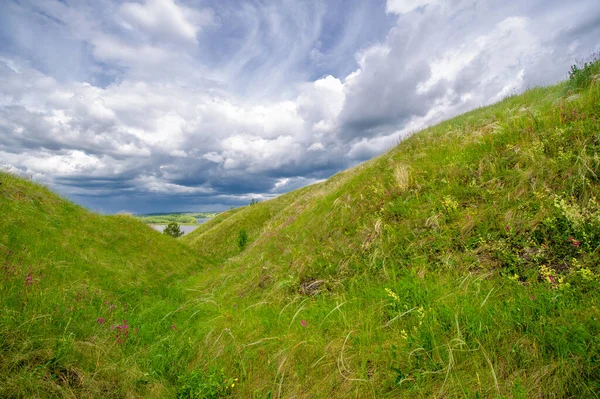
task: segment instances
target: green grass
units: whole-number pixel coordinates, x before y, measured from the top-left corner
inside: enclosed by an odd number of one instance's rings
[[[97,216],[58,198],[35,184],[1,174],[0,264],[4,264],[0,290],[3,299],[0,348],[0,397],[218,397],[263,398],[430,397],[507,398],[600,396],[600,180],[600,66],[592,62],[571,80],[552,87],[534,89],[417,133],[386,154],[317,184],[259,204],[224,212],[177,241],[157,233],[131,218]],[[242,229],[248,233],[248,244],[241,249],[237,241]],[[122,325],[124,319],[130,327],[127,337],[111,326]]]
[[[173,370],[180,370],[181,352],[164,354],[165,349],[173,345],[171,321],[166,315],[178,310],[186,293],[181,286],[185,279],[203,269],[208,262],[194,254],[182,243],[160,234],[132,217],[124,216],[102,216],[91,213],[50,193],[42,187],[6,174],[0,174],[0,259],[1,271],[0,295],[2,299],[0,333],[0,397],[64,397],[125,397],[148,391],[158,397],[168,396],[174,382]],[[119,342],[115,325],[123,325],[123,319],[131,326],[127,338]]]

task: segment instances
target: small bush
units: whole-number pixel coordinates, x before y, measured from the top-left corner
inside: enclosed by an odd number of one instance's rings
[[[248,234],[246,229],[242,228],[238,233],[237,242],[239,248],[242,252],[244,250],[248,242]]]
[[[579,61],[575,64],[571,66],[569,73],[569,80],[573,88],[580,89],[589,87],[593,80],[595,73],[600,73],[600,53],[596,53],[591,55],[587,61]]]
[[[172,237],[177,238],[183,235],[184,234],[180,229],[179,225],[175,222],[170,222],[164,230],[163,233]]]

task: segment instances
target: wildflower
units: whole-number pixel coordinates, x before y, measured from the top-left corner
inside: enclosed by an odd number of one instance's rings
[[[301,320],[300,324],[304,327],[306,328],[307,326],[307,322],[305,320]]]
[[[506,231],[510,231],[511,230],[511,226],[509,225],[508,225],[505,227]]]
[[[99,324],[103,324],[105,321],[105,319],[101,317],[97,318],[97,323]]]
[[[122,343],[128,336],[130,326],[128,325],[126,320],[123,320],[122,324],[113,326],[113,328],[117,331],[116,335],[117,341],[118,343]]]
[[[577,248],[581,245],[581,241],[577,240],[572,237],[570,237],[569,240],[571,243],[573,247]]]
[[[389,288],[385,288],[385,290],[389,298],[390,297],[395,302],[399,302],[400,300],[399,296],[394,292],[390,289]]]
[[[33,282],[33,277],[32,273],[28,273],[25,280],[25,284],[28,286],[32,285],[34,281]]]
[[[176,329],[178,328],[174,325],[176,324],[172,324],[171,329],[174,331],[178,330]]]

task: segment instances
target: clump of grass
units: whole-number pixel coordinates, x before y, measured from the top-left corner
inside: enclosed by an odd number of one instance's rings
[[[595,81],[600,81],[600,65],[598,61],[600,60],[600,53],[594,53],[584,61],[579,61],[571,66],[569,73],[569,82],[572,88],[577,89],[583,89],[590,86]]]
[[[179,376],[178,381],[176,397],[183,399],[217,399],[225,396],[229,396],[236,384],[237,378],[227,378],[222,370],[217,370],[206,372],[198,370],[193,371]]]

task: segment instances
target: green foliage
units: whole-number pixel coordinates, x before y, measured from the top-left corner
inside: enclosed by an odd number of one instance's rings
[[[247,229],[243,228],[238,231],[237,240],[237,244],[240,251],[243,251],[248,243],[248,234]]]
[[[597,76],[600,72],[600,53],[591,55],[588,61],[582,61],[572,65],[569,74],[569,81],[574,89],[582,89],[587,87],[591,84],[593,80],[598,78]]]
[[[200,370],[195,370],[178,378],[177,394],[176,397],[179,399],[216,399],[228,396],[231,391],[235,386],[236,378],[227,378],[222,370],[218,370],[206,373]]]
[[[176,238],[180,237],[184,234],[180,229],[179,225],[175,222],[172,222],[167,225],[163,231],[163,234],[167,235],[171,237]]]

